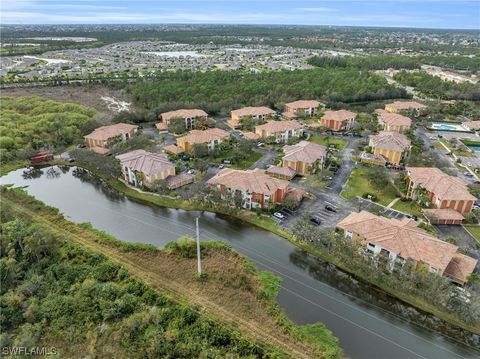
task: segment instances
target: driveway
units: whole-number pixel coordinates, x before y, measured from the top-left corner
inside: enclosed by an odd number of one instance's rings
[[[268,166],[273,164],[273,160],[276,158],[277,154],[275,148],[256,148],[255,151],[262,154],[262,157],[256,162],[250,166],[250,169],[260,168],[263,169]]]

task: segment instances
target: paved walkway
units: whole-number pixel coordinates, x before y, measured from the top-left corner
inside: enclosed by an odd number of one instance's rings
[[[390,202],[386,207],[389,208],[393,207],[394,204],[399,200],[400,200],[400,198],[396,198]]]

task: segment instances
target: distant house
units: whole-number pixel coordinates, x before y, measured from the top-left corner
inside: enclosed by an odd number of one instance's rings
[[[284,120],[280,121],[269,121],[263,125],[259,125],[255,127],[255,133],[262,138],[266,138],[271,137],[275,138],[275,142],[285,142],[291,138],[300,137],[303,133],[303,128],[301,124],[296,121]]]
[[[379,135],[371,135],[370,138],[369,145],[372,149],[373,154],[382,156],[386,158],[388,162],[399,165],[404,158],[410,147],[410,142],[405,135],[397,132],[384,131],[380,131]]]
[[[386,131],[403,133],[404,132],[411,127],[411,122],[412,122],[410,118],[396,113],[392,113],[381,109],[375,111],[378,115],[378,119],[379,123],[383,126],[383,130]]]
[[[221,129],[217,128],[212,128],[205,130],[194,130],[190,131],[187,135],[177,138],[177,146],[187,152],[190,152],[195,144],[206,144],[209,150],[213,149],[219,144],[229,137],[229,133]]]
[[[414,101],[394,101],[393,103],[387,104],[385,106],[385,110],[388,112],[394,113],[398,113],[404,111],[413,110],[419,113],[423,111],[427,108],[427,106],[418,102]]]
[[[136,150],[116,156],[120,163],[123,175],[125,180],[135,186],[142,185],[149,187],[157,180],[163,180],[170,176],[175,175],[175,165],[168,160],[165,154],[160,154],[152,153],[142,150]]]
[[[436,238],[417,226],[417,222],[409,219],[398,220],[375,215],[366,211],[352,213],[338,223],[336,227],[343,230],[345,237],[365,246],[367,251],[378,256],[384,256],[388,261],[390,270],[401,269],[406,261],[411,261],[415,270],[423,269],[441,276],[445,276],[457,283],[463,285],[475,268],[477,260],[459,253],[457,246]]]
[[[208,119],[208,114],[204,111],[200,109],[181,109],[167,112],[161,114],[161,122],[157,123],[156,126],[159,131],[166,131],[172,120],[179,120],[184,121],[186,130],[190,130],[195,128],[197,122],[203,123]]]
[[[476,131],[480,130],[480,121],[478,120],[476,121],[467,121],[462,123],[462,126],[468,130],[471,131]]]
[[[316,115],[318,111],[319,106],[322,105],[319,101],[313,100],[299,100],[285,104],[285,108],[283,116],[288,119],[294,119],[300,116],[306,116],[310,117]]]
[[[232,195],[237,191],[241,193],[243,200],[243,207],[248,209],[257,208],[267,208],[276,203],[281,203],[287,194],[289,181],[274,178],[266,174],[265,171],[259,169],[249,170],[234,170],[229,168],[222,170],[209,180],[206,183],[217,187],[221,192],[223,196]]]
[[[406,167],[408,178],[408,185],[407,198],[415,198],[416,195],[415,190],[418,188],[424,189],[429,201],[438,209],[452,209],[462,214],[467,213],[472,211],[473,205],[476,199],[469,191],[466,183],[459,178],[447,175],[438,168],[428,167]],[[443,222],[447,220],[445,211],[443,212],[437,212],[436,217],[442,218]],[[457,215],[450,217],[453,221],[457,220]],[[428,213],[433,216],[434,212]]]
[[[340,110],[336,111],[326,111],[320,120],[320,124],[324,126],[332,131],[340,131],[351,130],[357,116],[357,114],[353,112],[345,110]]]
[[[134,136],[138,129],[138,126],[124,123],[112,124],[114,125],[103,126],[96,129],[91,133],[85,136],[84,136],[86,147],[100,154],[106,154],[111,146],[116,142],[126,140]]]
[[[265,106],[259,107],[246,107],[239,109],[231,111],[231,119],[227,123],[232,129],[236,129],[241,127],[241,120],[247,118],[251,118],[255,120],[259,120],[263,121],[269,118],[275,114],[275,111]]]
[[[316,172],[316,170],[323,167],[326,158],[327,150],[325,146],[324,146],[307,141],[302,141],[294,145],[287,145],[282,148],[285,154],[282,160],[282,166],[290,168],[300,175],[305,175]]]

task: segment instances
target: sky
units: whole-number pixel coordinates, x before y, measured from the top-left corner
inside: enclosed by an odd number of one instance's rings
[[[0,0],[0,24],[141,24],[164,23],[221,24],[278,24],[367,26],[463,29],[480,29],[480,0],[426,0],[422,1],[406,0],[378,0],[374,1],[350,0],[323,1],[315,0],[264,0],[256,1],[220,0],[216,1],[188,0],[167,1],[159,0],[122,0],[112,1],[70,0]]]

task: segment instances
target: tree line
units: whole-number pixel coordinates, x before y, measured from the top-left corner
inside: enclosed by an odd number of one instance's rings
[[[180,108],[201,108],[213,115],[220,114],[227,115],[231,110],[245,106],[267,106],[279,110],[283,109],[284,103],[299,99],[321,99],[329,103],[369,101],[402,98],[408,98],[406,91],[389,84],[382,76],[349,67],[347,68],[322,68],[306,70],[268,72],[256,74],[239,71],[226,72],[222,71],[196,72],[185,71],[171,72],[158,72],[146,79],[141,79],[134,84],[125,84],[138,106],[157,113]]]

